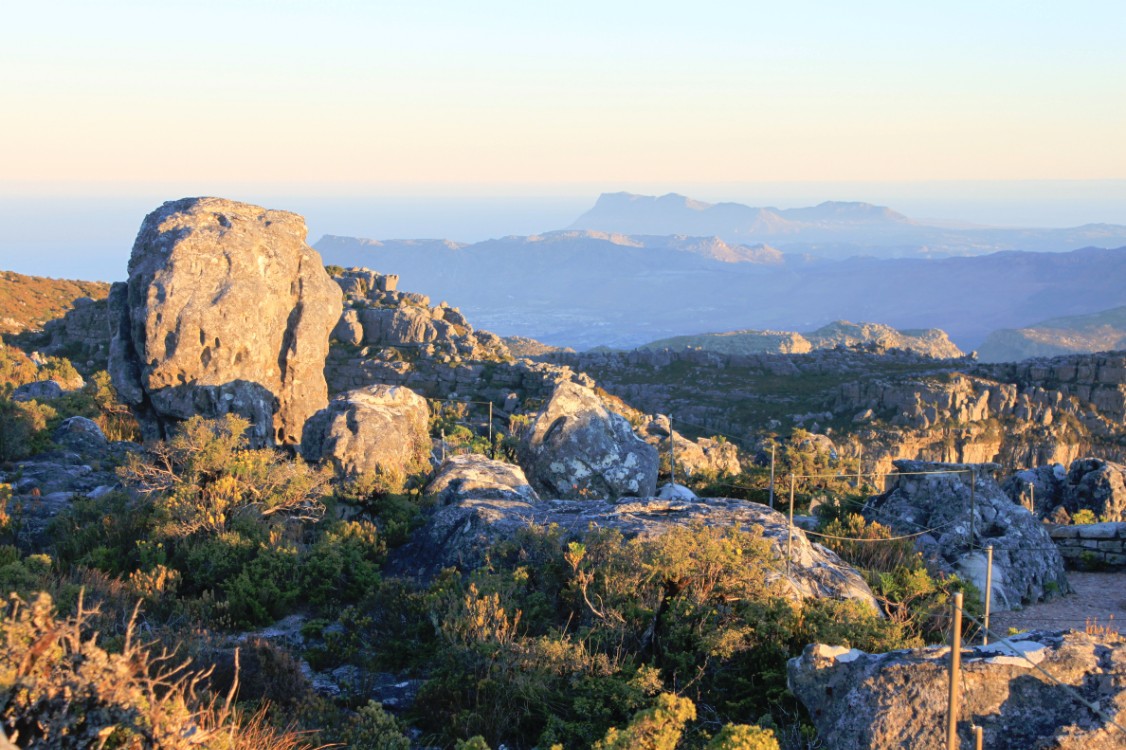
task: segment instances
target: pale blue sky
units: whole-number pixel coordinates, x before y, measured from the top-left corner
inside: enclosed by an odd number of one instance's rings
[[[790,207],[831,199],[879,202],[910,214],[997,224],[1069,225],[1126,220],[1126,2],[711,2],[621,2],[260,0],[40,0],[5,5],[0,35],[0,268],[47,275],[118,279],[142,216],[164,200],[210,193],[305,213],[313,241],[323,233],[473,239],[554,229],[569,223],[603,191],[680,192],[701,199]]]
[[[698,2],[372,2],[277,0],[99,0],[9,3],[0,32],[1,182],[47,185],[131,182],[202,188],[232,184],[365,185],[396,191],[577,191],[694,184],[787,181],[1099,179],[1126,178],[1126,2],[762,3]]]

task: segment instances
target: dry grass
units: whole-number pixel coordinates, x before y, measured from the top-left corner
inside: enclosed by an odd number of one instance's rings
[[[29,276],[7,271],[0,271],[0,334],[15,334],[23,331],[40,329],[47,321],[61,317],[72,307],[75,299],[81,297],[89,297],[93,299],[105,299],[108,295],[110,285],[103,282],[80,281]]]

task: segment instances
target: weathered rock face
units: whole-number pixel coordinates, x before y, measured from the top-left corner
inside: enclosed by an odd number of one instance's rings
[[[903,534],[913,534],[930,529],[934,530],[917,538],[918,548],[931,560],[950,571],[959,573],[984,591],[986,578],[986,545],[993,545],[992,607],[996,610],[1005,610],[1035,602],[1053,594],[1069,591],[1061,556],[1044,527],[1028,509],[1011,501],[990,474],[998,466],[990,464],[947,464],[910,461],[895,461],[899,473],[887,477],[892,484],[889,491],[873,499],[865,510],[865,515]]]
[[[497,500],[536,503],[540,500],[519,466],[489,459],[479,454],[467,454],[449,457],[442,465],[425,490],[426,494],[434,496],[440,505],[451,505],[473,500]]]
[[[722,442],[709,438],[701,438],[695,441],[690,440],[673,430],[668,417],[664,415],[653,415],[641,433],[642,438],[660,452],[668,452],[670,436],[673,442],[675,469],[678,473],[690,476],[701,474],[716,476],[721,476],[738,474],[741,469],[738,457],[738,448],[732,443]]]
[[[339,476],[356,477],[377,472],[404,477],[426,470],[429,466],[430,442],[428,433],[429,409],[426,400],[407,388],[378,385],[337,395],[326,408],[316,413],[306,422],[300,449],[306,461],[330,461]]]
[[[470,499],[436,509],[408,544],[393,553],[390,569],[413,575],[430,576],[444,567],[456,566],[466,570],[482,565],[487,547],[531,525],[544,526],[555,524],[567,534],[579,537],[593,527],[618,530],[626,538],[655,539],[671,528],[696,525],[748,529],[759,525],[779,559],[778,568],[769,572],[768,580],[780,581],[793,598],[821,597],[858,599],[878,608],[875,600],[864,579],[833,552],[808,540],[801,528],[793,527],[791,540],[791,576],[785,576],[784,563],[790,527],[783,515],[762,505],[742,500],[719,498],[691,501],[650,498],[612,502],[601,500],[560,500],[532,501],[507,497],[495,499]]]
[[[551,398],[535,419],[520,445],[520,462],[534,486],[542,496],[561,499],[586,497],[611,498],[626,496],[643,497],[655,494],[658,465],[657,450],[636,436],[626,419],[608,410],[592,390],[571,382],[559,383]]]
[[[43,350],[46,354],[66,356],[81,373],[88,374],[96,370],[105,369],[108,358],[110,342],[114,327],[110,319],[109,305],[106,299],[95,300],[88,297],[81,297],[74,300],[73,307],[61,318],[48,322],[44,328],[44,334],[50,338]]]
[[[962,699],[958,730],[961,747],[973,747],[971,724],[983,726],[984,746],[993,750],[1027,750],[1031,748],[1053,748],[1059,750],[1108,750],[1126,747],[1126,735],[1073,699],[1069,693],[1031,665],[1020,653],[1120,723],[1126,714],[1126,641],[1100,641],[1080,632],[1062,634],[1036,632],[1007,638],[1011,646],[1000,643],[963,652]],[[886,750],[890,748],[944,750],[948,688],[948,647],[868,655],[860,651],[815,644],[788,664],[789,687],[806,707],[826,747],[854,750]]]
[[[148,436],[163,436],[170,425],[196,414],[212,417],[233,411],[251,420],[250,441],[255,446],[298,443],[306,419],[328,402],[323,370],[331,331],[341,316],[341,292],[322,267],[320,256],[305,243],[306,227],[301,216],[217,198],[189,198],[165,204],[145,218],[131,254],[128,285],[111,293],[110,311],[117,311],[119,325],[111,346],[110,371],[119,393],[134,407]]]
[[[1033,509],[1042,518],[1055,519],[1063,510],[1069,516],[1082,509],[1090,510],[1100,519],[1112,522],[1126,520],[1126,465],[1095,458],[1088,457],[1075,460],[1066,471],[1061,464],[1038,467],[1017,472],[1004,483],[1004,488],[1011,498]]]

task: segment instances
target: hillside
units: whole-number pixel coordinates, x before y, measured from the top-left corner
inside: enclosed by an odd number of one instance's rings
[[[838,346],[869,348],[878,351],[893,349],[909,350],[933,358],[956,358],[964,355],[951,341],[944,331],[936,329],[900,331],[879,323],[852,323],[848,321],[836,321],[809,333],[745,330],[672,337],[653,341],[637,348],[644,350],[673,350],[696,349],[731,354],[776,353],[803,353],[818,349],[830,349]]]
[[[1087,315],[1072,316],[1050,319],[1024,328],[999,330],[991,333],[979,348],[979,359],[988,362],[1019,361],[1027,358],[1126,349],[1126,305]]]
[[[109,291],[109,283],[69,280],[24,275],[8,271],[0,271],[0,334],[16,334],[24,331],[41,329],[48,321],[62,317],[68,309],[72,309],[75,298],[86,297],[97,300],[107,298]]]

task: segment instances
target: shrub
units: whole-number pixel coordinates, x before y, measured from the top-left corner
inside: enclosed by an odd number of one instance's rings
[[[325,510],[321,500],[327,481],[327,474],[312,470],[304,463],[288,460],[276,450],[248,450],[243,435],[250,423],[243,418],[228,414],[221,419],[209,420],[197,416],[187,420],[170,440],[150,446],[147,455],[130,454],[122,476],[140,491],[153,497],[163,536],[175,538],[189,537],[198,533],[220,533],[228,530],[236,517],[318,520]]]
[[[707,746],[707,750],[779,750],[779,744],[772,730],[752,725],[742,725],[728,724],[712,740]]]
[[[0,614],[0,638],[6,646],[0,652],[0,720],[7,734],[24,747],[80,748],[97,747],[116,748],[149,747],[161,750],[187,750],[192,747],[228,748],[235,750],[269,747],[284,750],[309,747],[296,733],[271,727],[263,713],[247,715],[235,707],[229,697],[224,704],[201,693],[203,673],[192,671],[166,651],[155,655],[136,642],[133,622],[128,626],[121,653],[109,653],[97,645],[95,637],[85,632],[90,612],[79,603],[75,616],[58,620],[50,597],[41,593],[28,604],[14,596]]]
[[[686,722],[696,719],[696,708],[691,700],[668,693],[663,693],[658,696],[656,705],[636,715],[625,730],[620,731],[612,727],[603,739],[594,744],[592,750],[675,750],[683,732]]]
[[[6,398],[0,398],[0,461],[18,460],[46,449],[49,444],[48,423],[59,414],[53,406],[35,401],[21,402],[14,402]]]
[[[349,720],[346,727],[340,734],[338,738],[345,746],[357,748],[377,748],[381,750],[410,750],[410,741],[403,733],[402,728],[397,720],[386,712],[378,702],[370,701],[359,709]]]
[[[1078,525],[1085,524],[1095,524],[1098,520],[1093,510],[1086,508],[1081,508],[1073,513],[1070,520],[1072,524]]]

